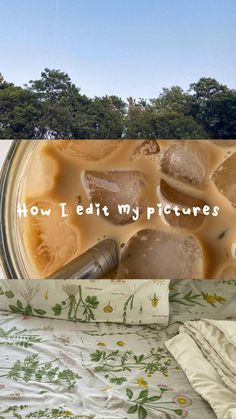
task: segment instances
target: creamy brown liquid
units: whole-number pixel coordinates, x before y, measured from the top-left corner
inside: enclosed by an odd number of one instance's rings
[[[53,207],[53,211],[51,217],[36,217],[30,216],[24,220],[24,240],[31,262],[39,273],[39,277],[45,278],[58,269],[64,264],[106,237],[114,238],[122,249],[129,239],[138,231],[144,229],[156,229],[168,232],[178,232],[196,237],[202,248],[204,259],[204,278],[212,278],[236,279],[236,260],[232,254],[232,246],[236,241],[236,209],[229,200],[221,194],[211,179],[212,174],[227,158],[236,152],[236,147],[222,147],[209,140],[195,141],[204,147],[208,162],[206,181],[199,185],[186,183],[167,174],[161,170],[160,163],[166,150],[175,144],[179,144],[181,140],[158,140],[160,151],[156,154],[148,155],[137,151],[143,140],[72,140],[72,149],[68,150],[66,146],[71,140],[40,141],[32,161],[28,169],[22,202],[26,202],[28,208],[34,205],[45,208]],[[156,213],[148,222],[145,210],[138,221],[122,225],[116,225],[103,216],[77,215],[75,209],[79,203],[86,208],[91,202],[85,187],[82,174],[86,171],[115,171],[113,170],[138,171],[143,173],[146,179],[145,192],[145,205],[156,207],[160,200],[157,191],[161,179],[166,180],[169,185],[191,197],[204,200],[211,207],[217,206],[221,209],[217,218],[211,215],[204,217],[204,222],[197,229],[193,231],[171,226],[161,217]],[[67,203],[68,218],[62,219],[59,203]],[[83,151],[81,156],[76,155],[80,143]],[[73,150],[73,141],[77,148]],[[96,155],[101,158],[96,161]]]

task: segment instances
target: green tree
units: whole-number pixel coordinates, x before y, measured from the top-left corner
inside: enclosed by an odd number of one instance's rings
[[[111,138],[115,139],[123,137],[124,125],[124,121],[126,110],[126,105],[124,101],[120,98],[113,95],[111,96],[95,97],[92,101],[90,108],[90,122],[91,132],[90,134],[91,138]]]
[[[0,82],[0,138],[3,139],[10,138],[15,139],[24,138],[26,139],[34,137],[36,128],[40,113],[40,109],[39,109],[36,96],[32,93],[22,88],[6,82],[1,75]]]
[[[75,86],[71,81],[70,77],[65,73],[58,70],[51,70],[47,68],[41,73],[41,78],[35,81],[31,80],[27,90],[33,92],[37,97],[42,110],[40,120],[38,126],[38,137],[43,138],[75,138],[78,136],[86,134],[86,122],[80,114],[84,114],[90,102],[90,100],[85,96],[80,94],[80,89]]]
[[[6,82],[1,72],[0,74],[0,89],[2,89],[7,86],[8,83]]]
[[[129,108],[126,122],[127,126],[126,135],[129,138],[151,138],[182,139],[206,138],[207,134],[201,124],[191,115],[192,99],[189,94],[185,94],[181,88],[177,87],[174,87],[170,89],[164,89],[161,95],[157,99],[153,99],[149,102],[145,101],[142,99],[137,103],[131,98],[129,98]]]
[[[216,80],[212,78],[202,78],[196,83],[194,83],[190,84],[190,87],[189,92],[193,91],[194,92],[193,96],[196,100],[204,102],[213,98],[216,96],[221,95],[227,95],[230,91],[230,89],[225,85],[221,84]]]
[[[169,111],[173,111],[179,113],[179,114],[190,115],[191,113],[193,98],[189,93],[184,91],[180,86],[173,86],[169,88],[164,88],[158,98],[150,100],[155,109],[162,111],[164,110]]]
[[[153,107],[144,99],[139,99],[138,103],[136,100],[131,97],[127,98],[128,104],[128,110],[125,121],[125,138],[155,138],[156,133],[155,130],[155,120],[153,111]]]
[[[193,116],[201,123],[208,135],[208,137],[215,138],[236,138],[236,93],[225,85],[221,84],[216,80],[212,78],[201,78],[198,82],[190,85],[190,92],[193,92],[194,101],[192,111]]]
[[[231,91],[226,97],[218,96],[215,97],[211,104],[211,115],[212,113],[211,121],[212,123],[210,128],[213,138],[232,139],[236,139],[236,92]]]
[[[207,134],[201,122],[197,121],[192,112],[195,98],[188,92],[185,92],[180,86],[173,86],[170,88],[164,88],[162,92],[157,99],[153,99],[151,102],[154,107],[156,115],[156,134],[157,138],[175,139],[191,139],[206,138]]]
[[[71,81],[70,77],[65,73],[59,70],[51,70],[47,68],[41,73],[41,78],[35,81],[31,80],[30,81],[29,89],[35,92],[42,102],[46,102],[48,101],[54,103],[55,101],[59,101],[64,98],[71,98],[71,93],[79,93],[80,89],[77,88]]]
[[[41,74],[41,78],[35,81],[31,80],[24,88],[8,83],[0,73],[0,138],[133,138],[175,138],[179,139],[196,138],[236,138],[236,92],[212,78],[202,78],[196,83],[190,84],[190,89],[186,92],[179,86],[166,87],[157,98],[147,100],[141,98],[137,101],[131,97],[127,99],[128,105],[120,98],[115,95],[90,98],[80,93],[80,89],[71,81],[69,75],[59,70],[46,68]]]
[[[208,137],[204,129],[200,123],[196,121],[193,117],[189,115],[185,115],[174,111],[163,111],[157,115],[156,126],[157,124],[157,138],[170,139],[203,139]]]

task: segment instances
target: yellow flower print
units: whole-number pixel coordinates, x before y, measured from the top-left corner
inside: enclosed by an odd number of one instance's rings
[[[182,406],[185,406],[187,402],[186,398],[182,397],[178,397],[177,399],[178,403]]]
[[[103,342],[99,342],[98,341],[97,346],[103,347],[106,347],[106,344]]]
[[[213,295],[207,294],[209,293],[203,293],[202,291],[202,295],[205,301],[209,304],[213,306],[215,306],[214,304],[218,302],[221,303],[227,302],[226,301],[226,299],[222,297],[215,294]]]
[[[154,308],[158,307],[159,303],[159,299],[156,295],[156,293],[154,293],[154,297],[151,299],[152,307]]]
[[[109,301],[108,305],[103,308],[104,313],[109,314],[113,312],[113,308],[110,304],[110,303]]]
[[[146,380],[142,377],[141,377],[137,379],[137,384],[141,387],[147,388],[148,386],[148,384]]]
[[[45,293],[44,298],[47,302],[49,296],[48,289]]]
[[[186,407],[191,405],[192,404],[192,400],[191,399],[186,397],[183,395],[178,395],[178,396],[174,398],[174,402],[181,407]]]
[[[121,341],[119,341],[115,344],[120,347],[121,347],[125,346],[125,342]]]

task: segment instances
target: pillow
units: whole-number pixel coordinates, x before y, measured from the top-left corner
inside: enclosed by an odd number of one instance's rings
[[[35,316],[65,319],[72,321],[89,322],[111,322],[129,324],[151,324],[156,323],[164,326],[168,324],[169,314],[169,280],[53,280],[0,280],[0,309],[27,316]]]

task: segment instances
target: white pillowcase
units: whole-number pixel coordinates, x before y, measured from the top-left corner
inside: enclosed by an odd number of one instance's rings
[[[29,315],[62,319],[74,321],[91,322],[111,322],[129,324],[151,324],[156,323],[164,326],[168,324],[169,316],[169,280],[0,280],[0,309],[14,312],[25,316]]]

